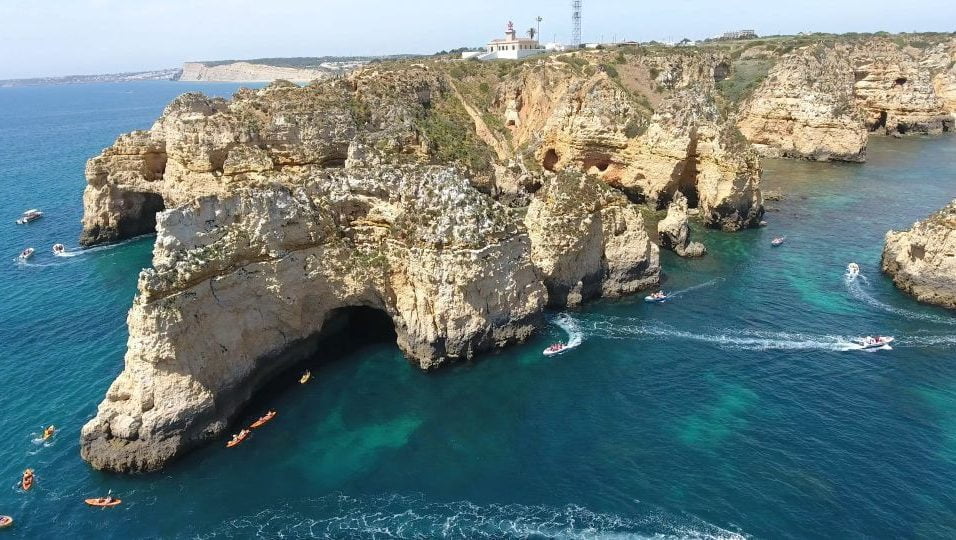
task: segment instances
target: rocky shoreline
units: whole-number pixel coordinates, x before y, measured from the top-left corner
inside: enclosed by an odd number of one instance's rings
[[[886,235],[881,264],[882,270],[892,278],[897,287],[920,301],[956,310],[956,199],[948,205],[926,219],[915,223],[910,229],[903,231],[890,231]]]
[[[660,283],[659,247],[652,242],[638,205],[670,210],[655,234],[664,248],[699,257],[706,249],[688,239],[688,215],[709,227],[731,232],[759,225],[764,212],[757,149],[778,148],[783,156],[854,160],[862,156],[863,114],[850,111],[793,129],[794,114],[770,121],[766,112],[803,91],[798,83],[783,91],[784,66],[738,108],[732,108],[720,85],[732,75],[734,59],[724,51],[620,50],[556,55],[515,63],[399,61],[371,65],[339,79],[315,81],[304,87],[280,80],[260,90],[240,90],[231,101],[187,93],[171,103],[150,130],[128,133],[87,163],[82,243],[88,246],[156,231],[152,268],[142,271],[128,320],[129,338],[124,369],[81,434],[81,453],[95,468],[126,472],[154,471],[193,447],[221,435],[244,404],[271,375],[316,352],[315,338],[339,311],[358,307],[379,310],[393,322],[399,347],[413,364],[429,370],[528,338],[546,308],[573,306],[594,298],[628,295]],[[850,65],[824,59],[814,65],[844,82],[856,77]],[[847,88],[841,83],[811,89],[822,97],[832,114]],[[784,54],[779,67],[808,61],[804,50]],[[898,125],[923,123],[912,115]],[[773,131],[779,138],[754,140]]]

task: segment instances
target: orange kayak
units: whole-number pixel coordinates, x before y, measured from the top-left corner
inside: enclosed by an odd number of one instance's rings
[[[270,421],[276,416],[277,412],[275,411],[269,411],[268,413],[261,417],[249,426],[253,429],[258,428],[264,425]]]
[[[35,479],[32,469],[27,469],[24,473],[21,482],[21,486],[24,491],[29,491],[33,487]]]
[[[251,431],[243,430],[232,439],[226,443],[226,448],[231,448],[243,442],[249,435]]]
[[[88,498],[90,499],[85,499],[85,503],[91,506],[98,507],[113,507],[119,505],[122,501],[116,498]]]
[[[8,527],[12,525],[13,523],[13,518],[9,516],[2,515],[1,517],[0,515],[0,529]]]

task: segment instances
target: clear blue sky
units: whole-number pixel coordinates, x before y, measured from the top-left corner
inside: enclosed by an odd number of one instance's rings
[[[507,20],[514,20],[518,29],[528,29],[537,15],[543,16],[542,39],[567,41],[570,30],[570,0],[387,1],[357,0],[0,0],[0,79],[54,75],[102,73],[176,67],[184,61],[289,56],[357,55],[403,53],[427,53],[468,45],[479,45],[502,33]],[[634,40],[699,38],[734,29],[753,28],[760,34],[791,33],[802,31],[956,31],[956,0],[667,0],[584,0],[583,36],[586,41],[630,39]]]

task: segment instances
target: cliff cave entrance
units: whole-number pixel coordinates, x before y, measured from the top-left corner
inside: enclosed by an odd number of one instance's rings
[[[165,210],[164,198],[157,193],[141,192],[129,192],[124,194],[122,198],[124,207],[129,210],[129,214],[121,215],[117,222],[117,231],[119,240],[130,238],[145,234],[151,234],[156,232],[156,215]]]
[[[692,132],[686,153],[686,158],[677,166],[676,175],[676,189],[679,191],[687,198],[688,208],[697,208],[699,203],[699,195],[697,187],[698,173],[698,140],[696,131]]]
[[[885,128],[888,117],[887,111],[881,111],[875,123],[871,124],[869,131],[874,132]]]
[[[545,152],[542,164],[543,168],[551,172],[555,172],[555,167],[558,162],[560,157],[554,149],[550,149]]]

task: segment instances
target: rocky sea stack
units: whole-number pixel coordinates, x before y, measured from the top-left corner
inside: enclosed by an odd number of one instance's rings
[[[891,231],[887,233],[882,258],[882,268],[900,289],[914,296],[920,301],[938,305],[956,310],[956,199],[941,210],[922,221],[916,223],[907,231]]]

